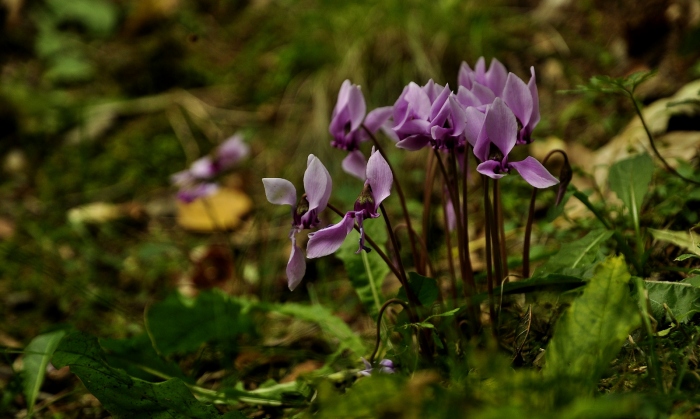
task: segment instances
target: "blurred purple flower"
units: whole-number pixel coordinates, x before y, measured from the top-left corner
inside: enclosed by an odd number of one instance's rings
[[[333,111],[329,131],[334,138],[331,145],[344,150],[353,151],[359,149],[359,144],[370,139],[368,134],[362,127],[362,123],[373,134],[381,128],[391,139],[397,140],[387,123],[392,113],[392,107],[380,107],[366,114],[366,104],[360,86],[353,84],[346,79],[341,86],[336,105]]]
[[[210,196],[218,190],[218,184],[211,182],[201,181],[192,174],[191,170],[186,170],[173,174],[171,177],[171,183],[178,188],[177,199],[186,203],[190,203],[199,198]]]
[[[370,251],[364,244],[365,238],[363,223],[364,219],[379,217],[378,209],[383,200],[387,198],[390,194],[393,178],[391,170],[388,164],[381,154],[373,149],[370,157],[366,164],[365,173],[365,184],[354,205],[354,210],[347,213],[339,223],[327,227],[321,230],[309,234],[309,241],[307,247],[307,258],[316,258],[325,256],[334,252],[339,248],[356,223],[360,231],[358,254],[361,250]]]
[[[548,172],[541,163],[531,156],[519,162],[509,162],[508,155],[516,144],[518,133],[518,126],[516,118],[513,112],[501,98],[496,98],[488,108],[483,118],[481,129],[474,143],[474,154],[481,162],[477,167],[477,171],[494,179],[498,179],[508,174],[512,168],[517,170],[523,178],[535,188],[546,188],[558,183],[557,179]],[[475,124],[479,121],[475,119]]]
[[[179,172],[171,176],[171,181],[178,189],[177,198],[184,202],[189,203],[199,198],[210,196],[218,190],[218,186],[215,182],[215,178],[224,172],[230,169],[249,154],[249,147],[244,143],[241,135],[236,134],[223,142],[214,152],[211,156],[205,156],[196,160],[191,164],[189,169]]]
[[[292,183],[285,179],[277,178],[262,178],[267,199],[271,203],[279,205],[292,205],[292,227],[289,234],[292,245],[292,249],[286,271],[290,290],[294,290],[304,276],[306,267],[304,257],[300,249],[297,245],[295,235],[303,229],[311,229],[317,227],[319,223],[318,214],[326,208],[332,190],[332,180],[328,171],[318,158],[313,155],[309,155],[303,180],[305,192],[297,202],[297,191]]]
[[[387,374],[393,374],[397,371],[392,360],[386,359],[382,359],[379,363],[379,372]],[[361,358],[365,366],[364,370],[359,371],[359,374],[366,376],[370,376],[373,370],[372,366],[365,358]]]

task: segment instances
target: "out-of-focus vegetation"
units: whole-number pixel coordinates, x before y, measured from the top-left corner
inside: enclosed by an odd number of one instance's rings
[[[39,375],[49,365],[46,377],[34,394],[36,417],[78,418],[135,415],[159,411],[164,403],[128,406],[129,397],[147,393],[157,399],[180,398],[170,408],[183,417],[207,417],[240,408],[248,417],[288,417],[305,412],[327,418],[344,416],[453,417],[456,410],[486,417],[537,415],[544,417],[654,417],[669,413],[690,418],[698,413],[698,384],[696,293],[668,285],[651,285],[649,295],[675,295],[684,309],[673,322],[654,325],[662,391],[641,396],[651,385],[638,330],[624,344],[626,329],[603,337],[624,350],[591,367],[605,377],[582,388],[561,382],[595,380],[600,376],[565,376],[562,365],[551,367],[544,379],[536,373],[556,320],[572,298],[566,287],[538,295],[523,342],[518,341],[526,314],[503,315],[512,324],[517,372],[512,374],[508,351],[487,340],[469,347],[465,362],[414,375],[375,376],[352,385],[359,358],[369,353],[374,335],[373,310],[357,297],[346,273],[363,268],[332,258],[309,262],[304,285],[291,294],[286,288],[288,214],[266,202],[260,177],[301,178],[309,152],[321,157],[336,180],[334,196],[348,206],[357,194],[340,170],[341,152],[329,147],[328,124],[338,87],[347,78],[362,86],[369,108],[391,105],[409,81],[456,85],[460,62],[495,56],[520,77],[536,67],[542,116],[531,151],[540,158],[554,146],[568,149],[583,191],[592,192],[595,163],[612,164],[631,145],[624,139],[609,147],[635,113],[625,96],[557,93],[584,84],[594,75],[624,76],[639,70],[659,70],[635,92],[645,105],[673,94],[700,75],[700,2],[693,0],[657,0],[642,2],[499,0],[490,1],[180,0],[0,0],[0,345],[0,416],[23,417],[28,409],[26,354],[21,349],[53,350],[71,326],[51,365],[43,358],[29,359]],[[236,132],[244,133],[253,155],[221,183],[252,198],[253,206],[227,233],[189,231],[181,228],[169,178]],[[681,233],[698,224],[699,190],[658,169],[638,224]],[[552,198],[537,210],[539,238],[531,257],[540,261],[600,225],[584,208],[546,216]],[[672,135],[698,129],[698,111],[675,114],[657,134],[670,133],[665,151],[681,159],[677,170],[689,176],[697,172],[697,142]],[[660,267],[651,279],[678,281],[690,276],[695,260],[672,261],[687,251],[687,237],[666,237],[663,246],[649,246],[645,258]],[[410,208],[421,209],[423,153],[390,156],[404,169]],[[522,227],[529,188],[511,181],[504,202],[507,231]],[[113,378],[115,388],[137,376],[126,401],[88,383],[96,372]],[[633,238],[636,225],[622,217],[624,206],[615,200],[608,209]],[[613,241],[598,248],[584,242],[590,267],[600,262]],[[621,296],[633,281],[626,272],[610,276]],[[394,297],[398,284],[387,280],[381,296]],[[561,336],[578,334],[571,321],[561,326]],[[589,287],[576,307],[590,303]],[[59,367],[70,364],[82,381]],[[575,274],[590,279],[597,268]],[[656,319],[665,318],[662,304],[657,306]],[[675,137],[684,149],[672,148]],[[591,402],[593,393],[607,395]],[[641,323],[635,316],[626,327]]]

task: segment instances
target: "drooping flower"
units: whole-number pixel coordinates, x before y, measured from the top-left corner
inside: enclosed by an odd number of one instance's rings
[[[215,178],[229,170],[249,154],[249,147],[244,143],[241,135],[236,134],[223,142],[212,154],[200,158],[196,160],[191,164],[189,169],[176,173],[171,176],[171,182],[178,187],[178,191],[177,195],[178,199],[184,202],[189,203],[199,198],[210,196],[218,190]]]
[[[296,234],[305,229],[311,229],[319,226],[318,214],[326,208],[332,190],[332,180],[328,171],[318,158],[311,154],[307,160],[307,166],[303,180],[305,192],[297,201],[297,191],[291,182],[285,179],[277,178],[263,178],[266,196],[270,203],[280,205],[290,205],[292,209],[292,225],[289,235],[292,245],[292,249],[286,270],[290,290],[294,290],[305,274],[306,264],[301,250],[296,243]]]
[[[394,130],[400,140],[396,147],[412,150],[418,150],[429,145],[437,149],[455,149],[462,140],[461,135],[465,128],[466,121],[464,113],[465,109],[450,90],[449,85],[443,87],[430,80],[426,85],[421,87],[412,82],[406,86],[393,107]]]
[[[387,374],[393,374],[397,371],[392,360],[388,359],[382,359],[379,363],[379,372]],[[365,376],[370,376],[374,369],[367,359],[361,358],[364,365],[366,369],[359,371],[359,374]]]
[[[513,73],[508,73],[505,67],[495,57],[491,62],[489,69],[485,71],[485,61],[482,56],[477,62],[473,71],[465,61],[461,64],[458,80],[459,88],[456,96],[459,103],[465,107],[474,107],[483,112],[485,111],[487,105],[492,104],[496,97],[500,97],[514,113],[518,122],[518,131],[517,144],[527,144],[531,142],[531,134],[540,120],[538,92],[534,67],[530,67],[531,77],[527,84]]]
[[[354,205],[354,210],[346,213],[342,220],[338,223],[309,234],[309,241],[307,247],[307,258],[316,258],[325,256],[334,252],[339,248],[356,223],[360,231],[358,254],[361,250],[370,251],[364,244],[365,236],[363,225],[364,220],[368,218],[376,218],[380,216],[378,211],[380,205],[390,194],[393,178],[390,167],[382,155],[373,149],[371,155],[366,164],[364,186]]]
[[[511,169],[515,169],[531,185],[536,188],[546,188],[558,183],[557,179],[549,173],[545,167],[533,157],[529,156],[524,160],[516,162],[509,162],[509,154],[516,144],[518,133],[518,126],[516,118],[513,112],[501,98],[496,98],[488,108],[483,118],[483,124],[474,144],[474,154],[481,162],[477,167],[477,171],[494,179],[498,179],[508,174]]]
[[[369,135],[362,126],[374,135],[381,128],[390,138],[395,139],[393,132],[387,124],[392,112],[392,107],[380,107],[366,114],[366,104],[360,86],[353,84],[346,79],[341,86],[336,105],[333,111],[329,131],[334,138],[330,145],[348,151],[358,150],[360,143],[369,140]]]

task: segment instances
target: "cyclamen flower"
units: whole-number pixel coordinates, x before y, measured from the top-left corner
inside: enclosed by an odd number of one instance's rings
[[[364,245],[365,237],[363,223],[366,218],[376,218],[380,216],[378,210],[380,205],[390,194],[393,178],[391,170],[388,164],[381,154],[373,149],[370,157],[366,164],[365,175],[365,183],[362,191],[355,202],[354,210],[347,213],[339,223],[327,227],[321,230],[309,234],[309,241],[307,247],[307,258],[316,258],[328,255],[336,251],[341,245],[356,223],[360,231],[359,247],[356,254],[362,250],[371,251]]]
[[[369,139],[369,134],[362,128],[363,124],[372,134],[382,129],[392,140],[396,137],[386,124],[391,115],[392,107],[383,107],[375,109],[366,115],[366,104],[361,90],[358,85],[352,84],[349,80],[345,80],[341,86],[336,105],[333,111],[329,131],[334,138],[331,145],[351,152],[359,148],[359,144]]]
[[[543,165],[533,157],[529,156],[524,160],[516,162],[510,162],[508,156],[516,144],[518,132],[517,120],[514,114],[501,98],[496,98],[483,117],[483,122],[474,144],[474,154],[481,162],[477,167],[477,171],[494,179],[498,179],[509,173],[511,169],[517,170],[524,179],[535,188],[546,188],[559,182],[555,177],[551,175]],[[470,111],[474,121],[478,123],[480,117],[476,116],[479,112]],[[469,140],[471,134],[467,136]]]
[[[292,206],[292,227],[289,234],[292,245],[292,249],[286,270],[289,289],[294,290],[304,276],[306,267],[305,260],[300,248],[296,244],[296,234],[305,229],[312,229],[319,225],[318,213],[326,208],[332,190],[332,180],[328,171],[318,158],[311,154],[307,160],[307,166],[303,180],[305,192],[297,202],[296,190],[292,183],[285,179],[277,178],[262,178],[267,199],[272,204]]]
[[[527,84],[513,73],[508,73],[505,67],[495,57],[491,62],[489,69],[485,71],[485,62],[483,57],[480,57],[473,71],[465,61],[460,68],[458,79],[460,87],[456,96],[459,103],[465,107],[475,107],[483,112],[486,105],[492,104],[496,97],[500,97],[514,113],[518,122],[518,131],[517,144],[527,144],[531,142],[531,135],[540,119],[538,92],[534,67],[530,67],[531,77]]]
[[[216,149],[212,156],[205,156],[198,159],[192,163],[189,169],[177,173],[171,176],[171,182],[179,189],[177,195],[178,199],[184,202],[189,203],[199,198],[210,196],[218,190],[218,186],[213,179],[230,169],[237,163],[249,154],[249,147],[244,143],[241,135],[236,134],[225,141]]]
[[[412,82],[406,86],[394,105],[393,112],[393,117],[395,125],[393,128],[400,140],[396,147],[412,150],[418,150],[429,145],[439,149],[455,149],[459,144],[466,124],[465,109],[458,101],[456,96],[450,91],[449,86],[442,87],[430,80],[423,88]]]
[[[380,368],[379,369],[379,373],[391,374],[395,373],[396,369],[392,361],[388,359],[382,359],[379,363]],[[370,376],[373,370],[372,366],[366,359],[362,358],[362,360],[365,366],[364,370],[359,371],[359,374],[366,376]]]

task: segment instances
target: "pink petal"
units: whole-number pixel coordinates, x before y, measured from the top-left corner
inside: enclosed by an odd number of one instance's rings
[[[551,174],[547,170],[538,160],[531,156],[529,156],[522,161],[509,163],[510,166],[516,169],[523,178],[531,185],[536,188],[546,188],[554,185],[560,182]]]
[[[409,136],[398,142],[397,141],[396,147],[398,148],[405,149],[411,151],[416,151],[421,149],[425,147],[430,144],[430,138],[423,134],[418,134]]]
[[[527,125],[531,117],[533,109],[533,100],[532,95],[527,85],[518,77],[511,72],[508,76],[502,97],[505,102],[524,126]]]
[[[288,263],[286,268],[286,272],[288,280],[288,286],[291,292],[297,287],[303,278],[306,270],[306,265],[303,253],[300,248],[296,244],[296,240],[292,235],[292,249]]]
[[[514,146],[517,140],[517,134],[518,128],[516,119],[514,114],[506,105],[501,98],[496,98],[490,108],[487,112],[484,125],[489,140],[500,149],[504,156],[507,156]]]
[[[359,128],[361,123],[364,119],[366,112],[366,106],[364,98],[360,87],[356,85],[352,85],[349,94],[348,108],[350,112],[351,130],[353,131]]]
[[[342,162],[342,169],[347,173],[363,181],[366,180],[366,172],[367,162],[363,154],[358,150],[349,153]]]
[[[296,206],[296,192],[295,188],[291,182],[285,179],[279,178],[263,178],[262,180],[264,185],[266,197],[270,203],[278,205],[287,205]]]
[[[458,85],[467,89],[467,90],[471,89],[474,72],[471,68],[466,62],[462,62],[459,69],[458,78]]]
[[[214,166],[212,159],[208,156],[205,156],[198,159],[191,164],[190,169],[191,174],[195,177],[199,179],[208,179],[213,177],[218,174]]]
[[[369,131],[373,133],[377,132],[382,125],[385,124],[392,115],[393,109],[392,105],[383,107],[377,108],[368,113],[365,119],[364,124]]]
[[[305,172],[303,181],[305,190],[309,204],[309,211],[315,209],[322,211],[326,206],[330,197],[332,186],[332,180],[328,171],[318,158],[311,153],[307,160],[307,168]]]
[[[219,147],[217,153],[217,160],[219,167],[224,170],[228,169],[247,156],[250,151],[249,147],[243,140],[243,136],[236,134],[223,142]]]
[[[486,84],[493,92],[496,96],[500,96],[503,91],[506,81],[507,75],[507,71],[504,65],[500,61],[495,58],[493,58],[490,65],[488,70],[485,75],[486,80]]]
[[[390,194],[393,181],[393,175],[391,169],[381,153],[373,149],[370,157],[367,163],[367,168],[366,173],[368,181],[372,190],[372,194],[374,199],[375,212],[383,200],[387,198]]]
[[[348,212],[339,223],[327,227],[323,229],[309,234],[309,240],[307,246],[307,257],[311,259],[328,255],[335,252],[341,245],[354,226],[354,212]]]
[[[464,134],[469,144],[473,147],[476,145],[477,139],[482,129],[484,122],[485,118],[485,114],[473,107],[468,107],[465,112],[466,120],[466,128],[465,126]]]
[[[497,161],[493,160],[488,160],[481,163],[477,166],[477,171],[482,174],[494,179],[499,179],[505,176],[507,174],[500,172],[501,166],[501,163]],[[499,172],[496,172],[497,169]]]
[[[536,84],[536,80],[535,71],[534,67],[531,67],[531,77],[528,83],[528,87],[530,91],[532,98],[533,104],[532,113],[529,121],[526,126],[526,131],[528,134],[532,132],[540,120],[539,102],[538,95],[538,90]]]

